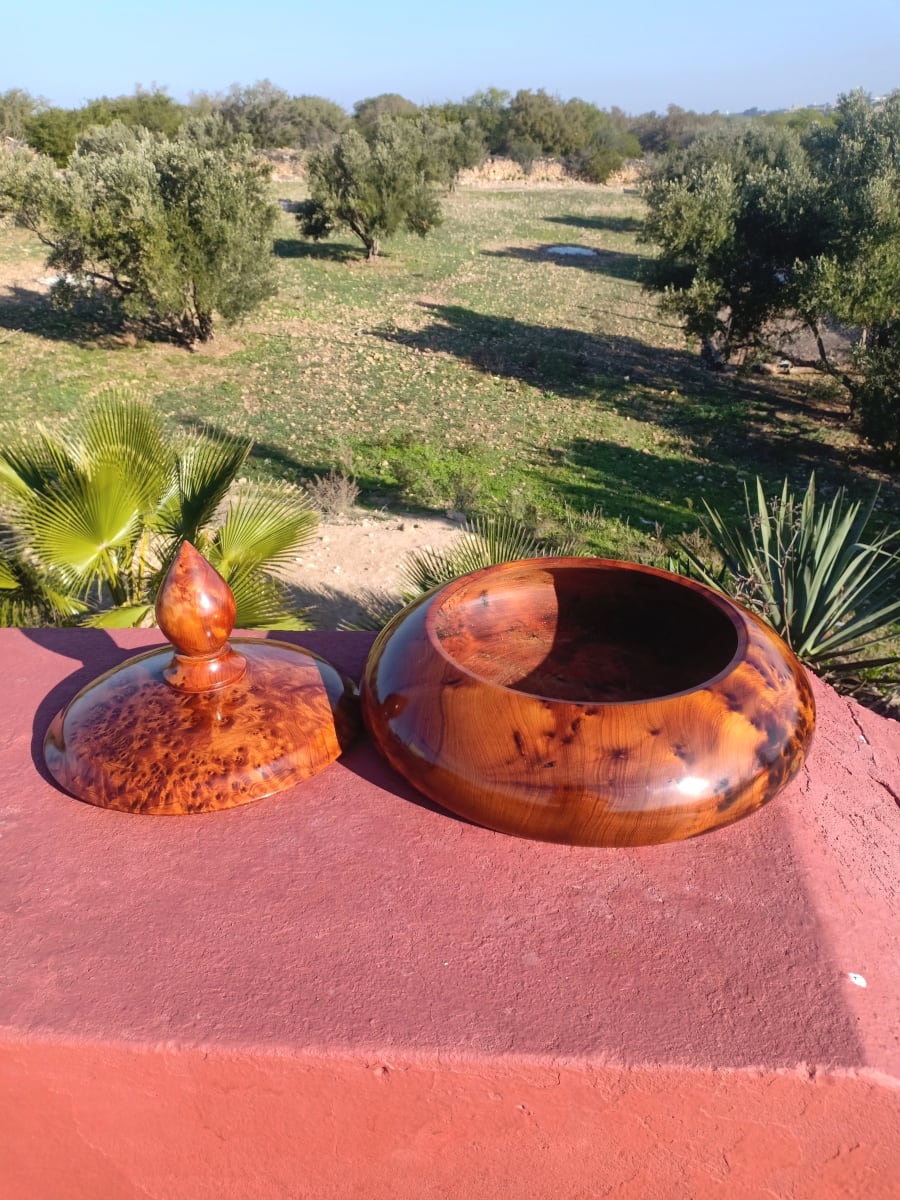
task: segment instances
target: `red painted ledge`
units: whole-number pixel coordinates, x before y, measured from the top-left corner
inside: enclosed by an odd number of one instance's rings
[[[135,650],[160,642],[157,632],[1,631],[0,923],[4,977],[0,999],[0,1191],[5,1200],[419,1200],[428,1198],[629,1200],[895,1198],[900,1170],[900,925],[900,726],[880,719],[814,681],[820,724],[808,767],[772,805],[740,824],[688,843],[628,850],[568,848],[515,840],[460,822],[413,794],[362,738],[344,759],[293,791],[229,812],[182,818],[135,817],[82,805],[58,791],[41,771],[40,745],[51,716],[85,683]],[[358,676],[369,634],[288,635]]]

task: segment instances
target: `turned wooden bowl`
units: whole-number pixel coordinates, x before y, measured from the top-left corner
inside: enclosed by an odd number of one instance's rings
[[[737,603],[702,585],[654,568],[602,559],[548,558],[513,562],[480,570],[433,591],[400,613],[381,633],[372,648],[362,684],[363,715],[375,743],[391,764],[419,790],[442,806],[478,824],[515,835],[576,845],[617,846],[657,843],[695,836],[742,818],[772,799],[802,766],[814,730],[814,701],[803,667],[772,629]]]

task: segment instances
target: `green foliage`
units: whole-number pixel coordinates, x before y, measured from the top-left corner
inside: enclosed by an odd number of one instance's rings
[[[478,166],[485,160],[486,148],[484,136],[477,122],[468,117],[457,120],[451,119],[443,109],[437,107],[427,110],[423,110],[410,119],[422,135],[429,161],[425,170],[430,178],[452,186],[461,170]]]
[[[367,137],[373,137],[382,118],[389,117],[407,117],[415,115],[419,110],[415,103],[396,93],[385,93],[356,102],[353,107],[353,118],[359,130]]]
[[[23,135],[30,145],[40,153],[49,156],[60,167],[66,166],[80,136],[93,126],[106,126],[118,122],[130,128],[142,128],[168,136],[174,136],[185,122],[189,111],[161,89],[146,90],[138,87],[132,96],[101,97],[89,101],[80,108],[70,110],[39,105],[22,121]]]
[[[295,135],[293,144],[302,149],[313,149],[333,142],[349,126],[349,119],[343,108],[330,100],[321,97],[304,95],[293,99],[292,108]]]
[[[537,158],[550,157],[563,159],[570,173],[591,182],[603,182],[628,156],[640,156],[641,146],[628,127],[628,120],[619,109],[609,113],[576,97],[565,102],[543,90],[519,90],[511,100],[507,93],[491,89],[477,94],[460,104],[443,106],[447,117],[475,129],[486,150],[511,156],[528,174]]]
[[[854,389],[861,432],[872,444],[883,450],[888,461],[895,466],[900,465],[900,329],[895,322],[885,330],[884,345],[870,343],[857,349],[856,360],[860,367],[860,378]]]
[[[53,294],[58,305],[67,306],[86,293],[105,292],[121,303],[125,314],[160,329],[186,345],[212,337],[214,313],[231,322],[251,310],[272,292],[271,234],[278,213],[267,193],[268,168],[259,162],[246,141],[217,135],[224,127],[213,118],[191,121],[174,139],[117,123],[92,129],[82,137],[64,175],[54,172],[48,159],[11,155],[0,179],[0,214],[5,210],[49,246],[48,266],[60,275]]]
[[[155,412],[132,398],[113,393],[90,409],[77,427],[57,433],[39,429],[38,436],[0,450],[0,489],[10,533],[0,552],[0,624],[82,623],[110,627],[140,626],[152,621],[153,596],[183,540],[190,540],[213,564],[235,591],[239,627],[305,628],[303,616],[291,609],[287,590],[276,574],[313,535],[317,519],[302,491],[276,486],[234,486],[251,446],[226,436],[187,438],[176,446],[167,441]]]
[[[110,125],[118,121],[130,128],[142,128],[171,137],[175,135],[187,119],[188,110],[177,102],[163,90],[158,88],[148,90],[138,87],[133,94],[115,97],[102,97],[88,101],[78,113],[82,128],[86,129],[96,125]]]
[[[235,134],[248,136],[255,147],[262,149],[288,147],[311,148],[329,143],[347,127],[349,118],[341,107],[326,99],[315,96],[294,97],[266,79],[249,86],[233,85],[225,96],[192,96],[192,106],[201,113],[217,112]]]
[[[519,90],[509,103],[508,136],[510,144],[527,142],[537,146],[541,155],[553,155],[569,153],[577,147],[571,142],[578,139],[570,136],[572,131],[566,119],[566,110],[559,98],[548,95],[542,88],[535,92],[528,90]],[[586,132],[582,127],[581,136],[586,137]]]
[[[423,237],[440,222],[440,208],[433,182],[440,178],[440,165],[434,156],[434,146],[412,120],[386,116],[380,119],[370,140],[366,140],[355,128],[345,132],[333,146],[322,148],[312,154],[308,164],[311,198],[297,214],[304,235],[314,238],[325,237],[335,226],[346,226],[363,242],[370,260],[378,254],[381,240],[390,236],[403,226]]]
[[[506,146],[508,138],[509,114],[508,107],[510,92],[492,87],[475,93],[458,104],[448,104],[443,107],[449,119],[461,123],[472,120],[480,133],[488,153],[495,154],[500,153]]]
[[[294,145],[296,133],[293,117],[291,97],[287,92],[265,79],[250,86],[233,85],[219,105],[219,112],[225,122],[238,134],[246,134],[256,148],[274,148]]]
[[[25,139],[25,126],[28,119],[47,107],[46,101],[32,96],[27,91],[17,88],[12,88],[0,94],[0,138]]]
[[[817,498],[814,473],[801,500],[795,494],[786,479],[779,497],[767,497],[757,477],[755,498],[745,489],[745,517],[739,524],[705,504],[704,533],[722,561],[722,570],[713,570],[695,550],[682,543],[691,572],[711,585],[730,592],[759,612],[784,638],[803,662],[824,673],[840,673],[897,661],[894,657],[874,660],[864,658],[864,651],[893,637],[890,625],[900,617],[900,556],[897,552],[897,533],[867,534],[874,506],[849,501],[842,488],[826,503]]]
[[[552,545],[538,538],[522,524],[509,518],[476,517],[466,523],[465,529],[455,543],[443,551],[428,549],[411,553],[405,561],[402,572],[404,599],[408,600],[463,575],[495,564],[529,558],[571,553],[570,545]]]
[[[696,138],[717,131],[739,132],[746,122],[738,118],[727,118],[718,113],[704,114],[685,109],[670,103],[664,116],[652,111],[628,120],[629,131],[636,137],[644,153],[652,155],[660,155],[687,148]]]
[[[775,320],[798,319],[816,338],[821,369],[842,380],[861,416],[864,432],[896,461],[900,457],[895,367],[900,358],[900,95],[898,91],[876,108],[861,92],[842,97],[831,121],[809,125],[803,137],[790,128],[753,127],[743,134],[706,136],[660,162],[644,190],[649,210],[644,237],[660,247],[647,284],[663,293],[666,304],[683,318],[687,331],[701,338],[726,360],[741,347],[764,346]],[[821,331],[834,323],[860,332],[852,363],[830,361]]]
[[[82,114],[75,110],[69,110],[57,107],[50,107],[25,118],[23,125],[24,136],[30,146],[41,154],[50,157],[58,167],[64,167],[72,154],[79,134],[86,128]]]
[[[625,123],[618,119],[610,119],[596,125],[588,141],[568,155],[566,162],[569,173],[593,183],[603,183],[616,171],[621,168],[626,159],[641,157],[641,146],[634,134],[629,131]]]
[[[526,175],[530,175],[534,164],[541,156],[543,152],[541,145],[530,137],[511,136],[506,145],[506,151],[509,157],[515,161]]]
[[[779,128],[788,128],[803,136],[809,134],[813,129],[823,126],[833,126],[835,122],[834,114],[824,112],[815,108],[801,108],[764,114],[760,119],[765,124]]]
[[[830,231],[820,218],[818,195],[819,183],[811,171],[799,139],[789,131],[752,128],[742,134],[726,133],[708,135],[658,163],[644,191],[649,209],[643,237],[661,247],[648,275],[649,285],[663,292],[667,306],[683,318],[688,332],[712,344],[726,360],[739,348],[758,345],[767,323],[784,312],[809,308],[804,278],[796,263],[816,257],[826,247]]]

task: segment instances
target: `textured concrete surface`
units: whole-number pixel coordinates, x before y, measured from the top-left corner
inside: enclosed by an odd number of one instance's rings
[[[85,682],[159,637],[158,633],[82,631],[0,631],[0,965],[0,1194],[7,1200],[324,1200],[439,1197],[693,1199],[894,1197],[900,1194],[900,966],[897,895],[900,859],[900,730],[814,682],[820,725],[808,767],[769,807],[739,824],[691,842],[627,850],[575,849],[516,840],[468,825],[418,798],[361,739],[343,760],[288,793],[223,813],[178,818],[132,816],[81,805],[56,789],[42,770],[39,746],[51,717]],[[369,635],[290,635],[358,676]]]

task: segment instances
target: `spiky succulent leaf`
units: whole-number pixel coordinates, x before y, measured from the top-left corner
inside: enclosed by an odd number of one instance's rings
[[[745,519],[738,523],[728,521],[708,505],[703,525],[708,540],[721,558],[725,570],[716,572],[688,545],[681,543],[691,573],[711,585],[730,590],[759,611],[787,641],[804,663],[821,670],[843,670],[888,663],[897,659],[864,660],[858,656],[864,648],[891,638],[890,625],[900,619],[900,562],[896,534],[884,532],[866,538],[866,531],[874,512],[874,499],[866,506],[848,499],[842,488],[828,502],[817,499],[814,473],[800,500],[785,481],[780,496],[769,501],[758,478],[754,503],[745,488]],[[837,664],[840,657],[851,661]]]

